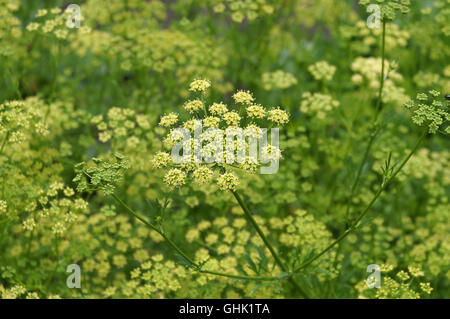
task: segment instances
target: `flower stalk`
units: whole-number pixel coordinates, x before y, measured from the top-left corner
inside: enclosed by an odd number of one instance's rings
[[[243,280],[268,281],[275,281],[284,279],[280,276],[275,277],[263,276],[251,276],[237,275],[224,273],[203,269],[201,265],[198,264],[175,244],[164,232],[149,222],[144,218],[137,213],[132,209],[115,194],[112,194],[112,196],[127,212],[150,228],[155,231],[162,236],[169,246],[173,249],[195,270],[202,273],[224,277],[227,277],[232,279]]]
[[[255,229],[258,234],[263,241],[265,245],[269,250],[274,258],[276,263],[283,271],[283,272],[288,273],[289,271],[288,267],[284,263],[280,258],[275,250],[268,240],[259,226],[253,217],[252,214],[245,203],[240,196],[236,191],[232,191],[234,196],[243,210],[247,218]],[[288,276],[289,280],[294,286],[296,289],[303,297],[308,298],[308,296],[306,293],[298,284],[293,278],[292,276]]]

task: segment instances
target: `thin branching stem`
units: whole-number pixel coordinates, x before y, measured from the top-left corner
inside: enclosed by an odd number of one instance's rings
[[[358,167],[356,176],[351,188],[349,197],[347,201],[345,217],[345,227],[347,228],[349,225],[350,214],[351,210],[351,206],[357,190],[361,177],[363,169],[367,162],[373,145],[376,138],[380,130],[378,123],[378,116],[381,111],[382,107],[382,95],[384,86],[385,74],[385,50],[386,28],[386,22],[384,19],[382,23],[381,46],[381,71],[379,81],[379,88],[377,100],[373,125],[374,130],[371,134],[368,142],[362,159]],[[340,246],[339,246],[336,254],[335,263],[336,264],[340,250]]]
[[[285,265],[278,255],[275,250],[266,237],[254,218],[253,218],[252,214],[245,203],[240,196],[236,191],[232,191],[234,196],[243,210],[247,218],[255,229],[258,234],[263,241],[265,245],[269,250],[274,258],[276,263],[284,272],[288,273],[289,271],[288,267]],[[289,280],[295,287],[303,297],[308,298],[308,296],[306,293],[298,284],[293,278],[292,276],[288,276]]]
[[[356,176],[351,188],[350,195],[347,203],[346,214],[346,223],[348,223],[349,219],[351,204],[355,195],[355,191],[357,190],[363,169],[367,161],[372,147],[377,135],[379,131],[378,128],[375,128],[375,131],[371,133],[369,141],[367,145],[362,159],[358,168]]]
[[[359,165],[355,179],[352,185],[349,199],[347,203],[346,214],[346,222],[348,222],[351,204],[359,183],[361,176],[362,171],[367,161],[372,148],[374,142],[379,132],[379,128],[377,123],[379,114],[381,110],[382,106],[382,93],[384,85],[385,73],[385,44],[386,26],[386,22],[384,19],[382,24],[381,47],[381,54],[382,60],[381,71],[379,81],[379,89],[376,107],[374,123],[373,124],[374,132],[372,132],[363,157]]]
[[[382,108],[382,95],[384,86],[385,74],[385,46],[386,26],[386,22],[387,21],[383,20],[382,25],[382,30],[381,49],[381,53],[382,61],[380,78],[380,82],[378,96],[376,111],[375,120],[376,121],[380,112]]]
[[[20,90],[20,85],[19,80],[15,78],[12,71],[8,68],[6,68],[10,75],[10,77],[12,84],[14,88],[15,94],[16,94],[18,99],[22,100],[22,94]]]
[[[380,196],[390,183],[400,172],[404,166],[409,160],[416,151],[424,138],[427,134],[426,130],[417,141],[414,147],[405,158],[398,167],[388,179],[383,183],[381,185],[369,203],[366,207],[352,224],[349,228],[348,228],[332,243],[319,253],[305,262],[293,271],[293,273],[296,273],[308,266],[327,252],[331,249],[337,244],[338,244],[346,237],[357,229],[361,221],[366,215]]]
[[[9,131],[7,131],[5,135],[1,145],[0,148],[0,154],[2,154],[5,147],[7,141],[9,137]]]
[[[51,91],[49,99],[51,101],[53,101],[55,97],[57,83],[59,78],[59,72],[61,57],[61,41],[58,39],[56,43],[56,50],[57,50],[55,58],[54,70],[51,88]]]
[[[199,268],[198,272],[214,275],[224,277],[226,277],[239,280],[245,280],[266,281],[274,281],[283,280],[282,276],[277,277],[253,276],[235,275],[217,272],[208,270],[200,269]]]
[[[237,275],[218,272],[204,269],[199,265],[191,258],[176,245],[166,234],[137,213],[132,209],[116,195],[112,193],[112,196],[127,212],[150,228],[160,234],[169,245],[173,249],[195,270],[202,273],[235,279],[242,280],[267,281],[272,281],[283,280],[283,277],[277,277],[251,276]]]

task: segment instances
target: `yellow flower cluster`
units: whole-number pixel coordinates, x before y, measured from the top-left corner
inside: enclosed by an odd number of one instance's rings
[[[379,40],[382,29],[380,28],[375,28],[371,29],[367,27],[367,21],[358,21],[357,23],[349,25],[340,26],[339,31],[341,36],[349,41],[352,49],[359,54],[367,54],[379,46],[380,42]],[[391,23],[387,23],[386,26],[385,45],[385,49],[387,52],[391,52],[396,49],[406,47],[410,38],[410,32],[406,30],[402,30],[397,24]]]
[[[2,214],[2,215],[7,213],[7,202],[4,200],[0,200],[0,214]]]
[[[166,148],[170,149],[182,141],[183,145],[193,152],[188,156],[183,156],[182,163],[174,163],[169,152],[157,152],[153,158],[152,162],[153,168],[171,167],[164,176],[164,182],[171,188],[178,188],[185,184],[191,176],[196,184],[206,184],[215,179],[220,190],[236,190],[240,180],[235,172],[235,165],[248,172],[254,173],[262,162],[281,159],[281,152],[279,148],[269,144],[263,149],[258,159],[249,154],[249,142],[252,137],[256,139],[262,136],[261,129],[254,121],[266,118],[266,111],[263,106],[254,103],[254,96],[249,91],[239,91],[232,95],[236,103],[246,110],[247,116],[241,116],[239,110],[234,111],[229,109],[224,103],[214,103],[208,107],[200,100],[192,100],[185,103],[184,108],[193,115],[193,118],[181,123],[181,127],[193,132],[196,127],[204,126],[210,130],[201,131],[201,141],[190,137],[186,142],[183,138],[183,134],[174,127],[178,119],[178,115],[174,113],[163,116],[160,121],[160,126],[171,127],[164,141]],[[278,107],[267,111],[267,119],[275,124],[284,125],[288,123],[289,119],[287,112]],[[226,134],[235,134],[244,134],[244,138],[235,140],[232,149],[228,149]],[[242,148],[245,152],[243,161],[233,165],[229,164],[235,157],[234,152]],[[215,162],[207,164],[202,163],[202,159],[210,159],[215,158]],[[191,87],[198,87],[198,79],[191,83]],[[244,121],[248,125],[244,128],[240,127]],[[201,158],[195,154],[197,149]],[[215,141],[221,135],[220,142]],[[208,109],[211,114],[216,116],[209,116]]]
[[[355,287],[359,293],[358,298],[395,299],[419,299],[427,296],[431,294],[432,288],[429,282],[421,282],[419,277],[423,277],[423,273],[419,268],[412,266],[408,266],[408,271],[400,270],[394,273],[394,265],[383,265],[381,269],[381,281],[379,289],[370,289],[367,285],[365,280],[358,283]],[[409,280],[414,276],[413,280]]]
[[[251,105],[254,100],[254,98],[252,94],[250,92],[241,90],[233,94],[233,99],[234,99],[236,103]]]
[[[42,136],[46,136],[50,133],[47,125],[44,121],[45,116],[43,103],[39,98],[31,97],[23,101],[11,101],[0,104],[0,138],[5,143],[21,143],[30,138],[29,133],[33,134],[34,132]],[[3,143],[0,147],[6,147]]]
[[[183,281],[188,276],[185,269],[181,266],[177,265],[172,261],[168,260],[166,262],[161,254],[157,254],[143,261],[139,267],[133,269],[130,274],[131,279],[123,284],[120,289],[123,294],[128,297],[149,299],[148,298],[172,298],[176,296],[174,293],[181,289]],[[117,292],[114,290],[109,294],[113,295]]]
[[[373,96],[377,96],[380,83],[380,80],[379,82],[382,59],[370,57],[369,58],[357,57],[352,63],[351,68],[354,73],[352,77],[352,82],[357,86],[368,87],[372,92]],[[390,62],[385,60],[385,78],[382,96],[383,102],[388,103],[394,103],[400,105],[406,101],[408,97],[405,93],[405,89],[399,86],[403,81],[403,76],[395,70],[397,66],[395,62]]]
[[[21,26],[21,21],[15,14],[19,9],[20,5],[20,1],[16,0],[0,0],[0,56],[10,59],[18,60],[22,58],[25,52],[24,48],[19,44],[19,41],[17,41],[23,34]]]
[[[140,137],[145,137],[151,126],[148,116],[141,114],[136,114],[136,111],[129,109],[124,109],[117,107],[111,107],[107,114],[107,118],[106,120],[102,114],[91,117],[91,123],[96,125],[96,126],[99,131],[98,138],[100,142],[105,143],[113,139],[113,141],[122,144],[125,148],[133,149],[145,143]],[[160,125],[167,126],[172,125],[177,122],[177,115],[173,113],[166,116],[161,119]]]
[[[170,113],[170,114],[163,116],[161,118],[159,125],[165,127],[169,127],[175,125],[178,121],[178,115],[174,113]]]
[[[330,81],[333,77],[336,70],[336,67],[327,63],[326,61],[320,61],[308,67],[308,71],[312,74],[315,80],[322,81],[320,80],[326,81]]]
[[[77,218],[77,212],[81,212],[85,210],[88,204],[82,199],[74,199],[73,196],[75,194],[73,189],[59,182],[54,182],[49,185],[47,190],[40,189],[37,198],[27,201],[25,210],[30,214],[23,222],[23,226],[24,230],[31,231],[37,228],[41,231],[51,230],[51,233],[60,236],[65,233],[67,229]]]
[[[209,112],[214,115],[218,115],[221,116],[228,112],[228,108],[227,107],[224,103],[220,102],[221,103],[213,103],[209,108]]]
[[[246,109],[246,111],[249,117],[258,119],[262,119],[266,116],[266,112],[264,108],[260,105],[256,104],[255,104],[248,106]]]
[[[359,4],[363,6],[368,6],[371,4],[377,4],[380,8],[380,16],[382,20],[394,20],[397,12],[401,12],[402,14],[406,14],[410,12],[410,8],[411,2],[410,0],[400,0],[402,1],[394,0],[359,0]]]
[[[302,96],[303,99],[300,106],[300,111],[305,113],[316,117],[321,120],[325,118],[328,112],[339,106],[339,102],[328,95],[317,93],[312,94],[309,92],[305,92]]]
[[[70,49],[82,57],[92,51],[95,55],[96,63],[109,63],[109,61],[117,61],[117,67],[124,71],[139,71],[146,69],[156,72],[153,77],[156,81],[165,79],[166,72],[174,72],[174,78],[179,83],[184,83],[190,80],[198,74],[208,74],[210,78],[220,83],[223,76],[223,68],[226,63],[226,55],[221,48],[215,45],[213,39],[189,33],[185,33],[178,30],[166,30],[155,27],[148,27],[149,22],[146,16],[141,16],[140,21],[146,26],[137,29],[133,34],[128,30],[135,21],[131,20],[123,20],[117,28],[108,28],[92,30],[88,33],[82,31],[83,25],[79,32],[74,33],[70,40]],[[92,25],[98,25],[97,17],[93,17]],[[122,15],[127,16],[128,10],[123,9]],[[223,91],[224,86],[217,86],[218,91]],[[110,12],[105,10],[101,5],[101,12]],[[93,13],[83,10],[89,15]],[[121,1],[118,5],[123,6],[123,2]],[[88,23],[91,19],[87,17]]]
[[[431,72],[420,71],[415,75],[413,79],[417,86],[423,89],[431,88],[435,88],[437,90],[444,92],[450,92],[450,67],[446,67],[443,71],[442,77],[440,74]]]
[[[211,86],[211,82],[209,80],[201,79],[203,80],[196,79],[190,83],[189,90],[195,92],[204,92]]]
[[[269,120],[277,124],[284,125],[288,123],[289,121],[289,114],[285,111],[281,109],[278,107],[279,108],[275,108],[268,111],[268,120]]]
[[[192,100],[185,103],[184,105],[184,109],[190,113],[194,113],[202,109],[204,106],[203,102],[201,100],[195,99],[197,100]]]
[[[211,2],[214,4],[213,11],[217,13],[222,13],[226,11],[231,12],[231,17],[234,22],[240,23],[247,19],[250,21],[255,20],[259,16],[268,14],[269,15],[274,12],[274,7],[265,0],[221,0],[218,4],[216,0]]]
[[[217,184],[219,188],[220,189],[224,191],[228,190],[235,191],[239,182],[239,180],[237,176],[232,173],[226,173],[221,175],[220,175],[217,180]]]
[[[26,27],[27,31],[32,32],[40,32],[43,34],[49,34],[53,35],[56,39],[68,39],[69,33],[72,29],[77,30],[77,28],[69,28],[66,24],[68,19],[72,13],[68,10],[62,12],[60,8],[54,8],[49,10],[45,9],[39,9],[35,16],[38,22],[32,22]],[[92,31],[89,27],[82,26],[84,27],[80,27],[80,34],[86,34]]]
[[[418,125],[428,127],[429,133],[435,133],[439,130],[445,134],[450,134],[450,102],[443,100],[439,91],[431,90],[427,93],[419,93],[415,100],[410,99],[403,105],[410,110],[412,115],[411,117],[413,122]]]
[[[350,3],[340,0],[304,0],[300,1],[295,1],[294,5],[296,20],[294,21],[310,29],[315,25],[320,25],[335,26],[344,21],[347,22],[356,23],[358,16],[356,12],[352,8]],[[334,28],[330,28],[332,32]],[[337,11],[341,14],[336,14]]]
[[[281,70],[276,70],[278,71],[272,72],[263,73],[262,78],[262,84],[265,90],[272,90],[277,88],[280,89],[286,89],[293,86],[297,84],[297,79],[291,73],[285,72]]]

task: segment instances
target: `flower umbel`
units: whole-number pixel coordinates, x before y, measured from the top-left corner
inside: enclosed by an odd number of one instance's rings
[[[205,92],[211,85],[210,81],[209,80],[201,79],[202,80],[197,79],[190,83],[189,91],[198,92]]]
[[[411,117],[413,122],[418,125],[428,127],[429,133],[435,133],[439,131],[446,134],[450,134],[450,128],[449,124],[450,120],[449,102],[444,99],[438,91],[434,90],[430,90],[428,94],[422,93],[417,94],[415,101],[411,99],[404,104],[405,107],[411,111]]]
[[[115,154],[115,161],[113,162],[97,158],[92,159],[92,165],[84,162],[77,164],[75,167],[76,176],[73,180],[77,185],[77,189],[80,193],[84,191],[91,192],[98,190],[103,191],[105,195],[109,195],[113,194],[115,188],[115,184],[121,181],[126,170],[130,167],[128,162],[125,157],[119,154]]]
[[[267,111],[261,104],[255,104],[253,95],[247,91],[238,91],[233,95],[233,99],[238,105],[236,111],[221,102],[216,102],[208,106],[206,101],[190,100],[184,104],[184,108],[193,116],[180,124],[180,129],[171,127],[178,120],[178,115],[174,113],[161,117],[160,126],[172,128],[164,139],[164,144],[169,150],[178,145],[183,149],[182,155],[176,160],[167,152],[157,152],[152,160],[152,166],[157,169],[169,167],[164,177],[164,183],[173,189],[181,187],[191,180],[196,184],[203,185],[215,181],[219,189],[235,191],[239,184],[239,171],[244,171],[248,173],[256,173],[261,164],[279,160],[281,156],[281,151],[277,145],[267,144],[261,147],[259,154],[251,154],[256,149],[251,146],[264,136],[264,131],[255,121],[264,120],[267,115],[268,125],[283,125],[289,122],[289,114],[279,107]],[[190,88],[209,87],[205,83],[211,84],[208,80],[195,80],[190,84]],[[209,109],[209,113],[197,111]],[[194,88],[190,91],[199,91]],[[189,138],[185,136],[188,132]]]

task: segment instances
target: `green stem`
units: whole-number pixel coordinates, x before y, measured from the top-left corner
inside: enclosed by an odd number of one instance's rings
[[[371,135],[362,159],[358,168],[356,177],[352,185],[350,194],[349,198],[347,202],[346,213],[346,224],[347,222],[348,224],[351,205],[352,202],[355,194],[355,192],[359,183],[363,168],[367,161],[372,147],[378,133],[378,128],[376,128],[376,131],[371,134]]]
[[[345,226],[347,229],[349,221],[351,206],[356,191],[360,180],[363,168],[367,161],[372,147],[378,133],[379,133],[379,129],[377,126],[378,117],[382,107],[382,93],[384,85],[385,61],[385,46],[386,26],[386,22],[384,19],[383,22],[381,40],[381,53],[382,61],[381,72],[379,82],[379,89],[373,126],[374,126],[376,131],[372,134],[368,143],[362,160],[358,168],[357,174],[352,186],[349,198],[347,202],[345,217]],[[339,246],[336,254],[334,264],[336,264],[340,250],[340,246]]]
[[[375,114],[374,127],[378,126],[377,125],[377,119],[382,107],[382,93],[384,85],[385,61],[385,44],[386,26],[386,22],[384,19],[383,22],[381,40],[381,53],[382,61],[381,72],[379,82],[379,89],[376,107],[376,112]],[[361,176],[362,170],[367,161],[369,155],[374,141],[376,137],[378,132],[378,128],[376,128],[376,132],[371,135],[369,142],[367,146],[362,160],[358,168],[357,175],[351,189],[351,192],[349,200],[347,204],[346,215],[347,222],[352,199],[356,190]]]
[[[54,267],[51,275],[47,281],[45,285],[47,291],[49,288],[51,283],[56,275],[58,271],[59,261],[60,257],[59,252],[59,245],[60,241],[59,240],[58,235],[55,235],[54,244],[55,242],[55,257],[56,259]]]
[[[282,261],[266,237],[254,218],[253,218],[252,214],[240,196],[236,191],[231,191],[236,199],[243,210],[247,218],[255,229],[258,234],[263,241],[265,245],[269,250],[274,258],[277,265],[285,272],[289,272],[288,268]],[[296,288],[300,293],[302,295],[306,298],[308,298],[308,296],[292,277],[293,276],[289,276],[289,279]]]
[[[51,92],[49,100],[52,102],[55,96],[56,87],[59,76],[59,71],[61,55],[61,40],[58,39],[57,42],[57,51],[55,59],[54,71],[53,78],[53,82],[51,88]],[[47,113],[45,117],[46,118],[47,118],[48,112]]]
[[[13,85],[15,93],[16,93],[18,98],[21,100],[23,99],[20,91],[19,80],[15,78],[12,71],[8,68],[7,69],[8,73],[9,72],[12,85]]]
[[[206,99],[205,92],[202,92],[201,97],[202,102],[203,106],[203,110],[206,118],[207,116],[208,118],[208,113],[206,105]]]
[[[125,210],[147,226],[162,236],[169,245],[172,248],[179,254],[198,272],[203,273],[235,279],[247,280],[268,281],[282,280],[284,278],[278,277],[273,277],[251,276],[245,276],[222,273],[208,270],[204,269],[199,265],[185,253],[162,231],[146,220],[138,214],[132,209],[116,195],[114,193],[112,196]]]
[[[218,276],[226,277],[234,279],[247,280],[267,281],[274,281],[281,280],[284,278],[280,277],[273,277],[255,276],[251,276],[235,275],[222,273],[213,271],[200,269],[199,272]]]
[[[243,201],[238,193],[234,191],[232,191],[233,194],[236,199],[243,210],[247,218],[251,223],[263,241],[264,243],[271,253],[279,267],[284,271],[288,271],[287,267],[284,264],[278,256],[271,244],[268,241],[268,240],[255,220],[252,215],[245,203]]]
[[[29,236],[26,250],[26,255],[28,259],[30,256],[32,242],[34,238],[35,230],[34,228],[31,232],[31,235]]]
[[[386,22],[387,21],[383,20],[382,31],[382,37],[381,41],[382,45],[381,51],[382,61],[381,71],[380,78],[380,83],[378,95],[378,99],[377,103],[375,120],[377,119],[382,107],[382,93],[384,85],[385,61],[385,46],[386,26]]]
[[[135,212],[124,202],[116,195],[112,193],[112,197],[127,210],[127,212],[131,214],[137,219],[144,223],[146,225],[159,233],[161,233],[161,231],[142,217]]]
[[[192,265],[190,266],[196,266],[196,263],[188,256],[170,239],[159,229],[139,215],[133,210],[117,196],[118,195],[112,194],[113,198],[117,201],[131,214],[137,219],[139,220],[152,229],[161,235],[168,243],[171,247],[175,250],[187,261]]]
[[[344,231],[337,239],[317,255],[311,258],[305,262],[293,271],[294,274],[305,268],[323,255],[331,249],[337,244],[341,242],[343,239],[356,230],[358,225],[375,203],[382,193],[390,183],[399,173],[415,152],[424,138],[427,134],[426,130],[416,143],[414,147],[391,176],[384,184],[382,184],[369,203],[356,220],[352,224],[349,228]]]
[[[9,131],[7,131],[2,143],[0,147],[0,154],[2,154],[7,141],[9,137]]]

